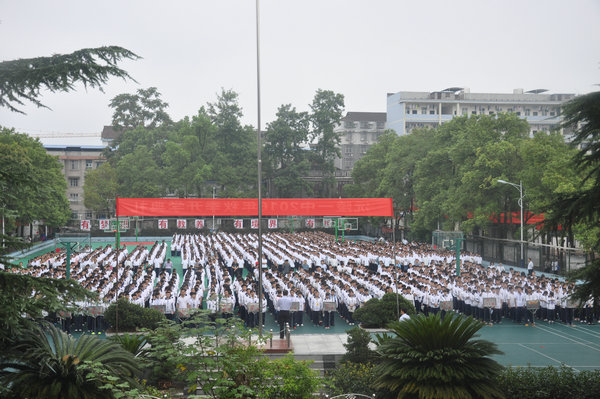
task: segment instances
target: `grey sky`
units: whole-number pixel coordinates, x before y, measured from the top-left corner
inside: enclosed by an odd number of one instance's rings
[[[346,111],[386,111],[386,93],[406,90],[433,91],[452,86],[469,87],[472,92],[512,92],[513,88],[536,89],[583,94],[595,90],[600,80],[600,2],[596,0],[411,1],[389,0],[295,0],[261,0],[261,79],[263,127],[273,119],[278,105],[289,103],[305,111],[318,87],[345,94]],[[134,93],[138,88],[157,87],[170,106],[167,110],[174,120],[195,114],[201,106],[214,100],[221,87],[238,91],[244,114],[243,122],[256,126],[256,75],[255,0],[105,1],[52,1],[0,0],[0,59],[7,60],[71,52],[77,49],[119,44],[144,58],[121,64],[140,84],[113,79],[104,91],[79,89],[70,93],[44,93],[42,101],[53,110],[25,106],[26,116],[0,109],[0,125],[17,128],[21,132],[63,132],[96,133],[111,122],[110,99],[119,93]]]

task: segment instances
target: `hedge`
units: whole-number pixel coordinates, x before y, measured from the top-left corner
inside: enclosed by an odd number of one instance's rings
[[[381,300],[374,298],[368,301],[354,312],[353,317],[356,321],[360,322],[363,327],[372,328],[384,328],[388,323],[397,319],[397,311],[396,294],[392,293],[386,293],[381,299]],[[409,316],[415,315],[415,309],[413,304],[400,295],[398,295],[398,300],[400,308],[404,309]]]
[[[118,313],[119,331],[135,331],[139,328],[155,329],[160,321],[165,320],[165,316],[160,312],[154,309],[144,308],[130,302],[125,298],[121,298],[117,300],[118,306]],[[112,303],[105,312],[104,316],[105,320],[109,323],[110,327],[114,330],[116,326],[116,304]]]

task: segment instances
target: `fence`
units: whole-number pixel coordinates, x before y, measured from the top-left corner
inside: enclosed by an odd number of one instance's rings
[[[535,271],[548,273],[553,272],[553,262],[555,267],[558,266],[558,274],[564,274],[569,271],[583,267],[586,262],[586,254],[583,250],[530,242],[524,244],[524,254],[523,258],[525,264],[521,265],[520,247],[521,245],[519,241],[476,236],[467,236],[463,246],[464,250],[480,254],[483,260],[496,263],[502,263],[509,266],[526,267],[527,259],[531,258],[535,266]]]

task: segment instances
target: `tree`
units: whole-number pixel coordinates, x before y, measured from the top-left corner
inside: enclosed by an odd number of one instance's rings
[[[15,338],[20,336],[24,331],[32,329],[36,321],[44,317],[44,312],[56,312],[60,310],[71,310],[76,308],[75,302],[95,299],[96,295],[82,288],[75,280],[60,280],[48,278],[37,278],[20,274],[0,271],[0,314],[0,354],[12,346]]]
[[[0,128],[0,164],[2,168],[0,175],[0,205],[4,209],[12,210],[16,215],[15,219],[24,224],[30,223],[34,220],[44,220],[47,225],[54,226],[63,226],[70,217],[69,203],[66,197],[66,181],[61,171],[62,166],[56,158],[48,154],[38,139],[32,138],[24,134],[18,134],[12,129]]]
[[[113,392],[106,388],[106,381],[102,380],[109,377],[131,389],[135,384],[134,376],[138,371],[138,365],[133,355],[121,348],[118,344],[89,335],[83,335],[76,339],[57,329],[50,324],[45,328],[37,328],[26,331],[16,345],[15,352],[20,354],[11,360],[0,363],[0,381],[4,387],[8,387],[7,398],[46,398],[50,399],[113,398]],[[95,368],[105,372],[101,376]]]
[[[363,197],[380,196],[382,191],[382,185],[384,178],[383,174],[388,163],[386,159],[397,139],[399,139],[395,132],[387,130],[379,139],[377,143],[371,146],[365,155],[355,163],[352,173],[353,184],[344,186],[344,194],[349,197]]]
[[[116,46],[104,47],[78,50],[70,54],[58,54],[48,57],[41,57],[0,62],[0,106],[7,107],[14,112],[25,113],[16,107],[24,104],[24,101],[29,101],[40,107],[46,107],[39,99],[41,89],[46,89],[52,92],[63,91],[67,92],[75,89],[75,84],[81,82],[87,87],[97,88],[101,90],[111,77],[116,77],[133,80],[126,71],[117,66],[118,62],[125,59],[135,60],[141,58],[129,50]]]
[[[371,344],[372,340],[369,332],[357,326],[347,331],[348,336],[347,341],[344,345],[346,352],[342,358],[342,362],[364,363],[373,362],[377,359],[378,356],[376,352],[372,350],[369,346]]]
[[[109,106],[114,109],[112,123],[113,127],[123,130],[127,130],[142,127],[153,128],[162,125],[171,123],[171,119],[165,110],[169,104],[161,100],[161,95],[155,86],[150,88],[137,90],[136,94],[129,94],[125,93],[117,95],[110,101]]]
[[[97,199],[108,198],[109,189],[116,183],[116,194],[120,196],[133,197],[152,197],[170,195],[181,197],[204,197],[212,195],[212,187],[217,185],[219,195],[226,197],[243,197],[252,196],[256,189],[255,149],[256,142],[253,128],[240,124],[241,110],[237,102],[237,93],[230,91],[223,91],[215,103],[201,108],[196,115],[174,122],[153,127],[149,125],[126,130],[105,154],[110,166],[94,177],[85,191],[90,193],[90,201],[98,203]],[[104,206],[105,200],[99,200],[99,207]],[[108,173],[112,167],[116,177],[114,181],[112,172]]]
[[[295,108],[288,104],[279,107],[275,120],[267,126],[264,146],[265,170],[267,178],[271,180],[276,189],[276,197],[301,197],[304,192],[310,192],[310,187],[304,178],[307,174],[310,166],[306,151],[302,146],[308,138],[309,128],[308,114],[304,112],[297,112]]]
[[[579,230],[586,239],[587,248],[591,254],[591,260],[587,265],[576,272],[572,277],[584,281],[576,286],[576,297],[584,301],[591,297],[597,300],[600,296],[600,259],[593,254],[600,252],[600,237],[597,233],[597,227],[600,221],[600,92],[595,92],[576,97],[565,105],[563,110],[564,122],[564,128],[574,130],[572,145],[579,149],[573,161],[573,165],[582,178],[574,191],[566,191],[558,194],[547,208],[547,224],[555,227],[559,225],[570,231]]]
[[[110,163],[106,162],[95,169],[91,169],[86,172],[84,186],[83,185],[84,195],[84,203],[85,207],[96,212],[105,213],[109,215],[112,213],[117,192],[117,175],[115,170]]]
[[[238,103],[238,94],[231,90],[222,90],[217,97],[217,101],[207,105],[207,114],[216,128],[215,138],[217,151],[212,161],[212,173],[211,180],[218,182],[224,187],[221,191],[223,196],[232,197],[255,195],[257,178],[256,157],[256,140],[255,129],[250,126],[241,126],[242,110]]]
[[[326,197],[329,193],[329,186],[333,183],[334,162],[335,158],[341,156],[339,147],[341,142],[340,135],[333,129],[340,123],[344,108],[344,95],[335,93],[330,90],[324,90],[318,89],[310,106],[311,111],[309,115],[311,126],[310,138],[313,144],[311,146],[314,152],[313,161],[314,168],[321,171],[324,179],[323,186],[320,195]]]
[[[398,398],[500,398],[504,396],[495,382],[503,367],[488,356],[501,353],[493,342],[482,340],[474,340],[475,333],[484,326],[482,322],[453,313],[447,313],[443,319],[440,314],[428,316],[418,315],[406,321],[391,323],[389,327],[394,335],[379,335],[377,351],[381,357],[381,361],[375,368],[376,381],[375,388],[386,389],[396,394]]]

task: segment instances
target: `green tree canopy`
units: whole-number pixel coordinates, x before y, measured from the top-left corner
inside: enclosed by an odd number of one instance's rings
[[[265,170],[266,178],[271,179],[274,187],[272,193],[277,197],[299,197],[304,192],[310,192],[310,187],[303,178],[307,175],[310,165],[308,158],[308,151],[303,147],[308,139],[309,129],[308,113],[304,112],[298,112],[290,104],[280,106],[276,115],[276,120],[268,124],[264,140]]]
[[[163,124],[171,123],[171,119],[165,110],[169,105],[160,99],[161,95],[155,86],[147,89],[140,89],[134,94],[123,93],[116,96],[110,101],[109,106],[114,109],[112,123],[113,127],[123,130],[144,127],[153,128]]]
[[[127,72],[117,66],[118,62],[125,59],[135,60],[141,58],[129,50],[116,46],[82,49],[69,54],[56,54],[52,56],[13,60],[0,62],[0,106],[6,107],[14,112],[25,113],[16,107],[24,105],[24,101],[29,101],[40,107],[46,107],[39,99],[41,90],[45,89],[53,92],[74,90],[76,83],[81,82],[87,87],[97,88],[101,90],[111,77],[117,77],[133,80]]]
[[[311,123],[311,129],[309,137],[311,141],[313,168],[322,172],[324,178],[323,187],[319,195],[325,197],[329,196],[329,188],[333,182],[334,162],[335,158],[340,156],[340,145],[341,139],[339,133],[333,129],[340,123],[344,109],[344,95],[328,90],[318,89],[310,106],[310,111],[309,116]]]
[[[48,155],[40,141],[23,134],[18,134],[12,129],[0,128],[0,163],[2,167],[0,174],[0,207],[13,211],[16,220],[22,223],[29,223],[35,220],[44,220],[47,225],[54,226],[63,226],[70,216],[69,204],[66,195],[66,181],[62,173],[62,166],[56,157]]]
[[[565,128],[574,131],[574,137],[572,144],[576,152],[572,165],[581,178],[575,181],[574,188],[570,181],[562,184],[567,187],[558,192],[551,203],[546,203],[547,217],[547,224],[554,227],[561,225],[564,229],[577,232],[591,254],[591,261],[583,268],[575,272],[572,277],[584,281],[576,287],[576,296],[584,301],[591,297],[596,299],[600,298],[600,259],[596,255],[600,250],[600,171],[600,92],[593,92],[573,99],[566,104],[563,111]]]
[[[108,164],[89,174],[85,184],[85,203],[94,210],[102,212],[113,206],[110,200],[117,195],[125,197],[158,197],[169,195],[180,197],[206,197],[212,194],[212,186],[218,187],[219,196],[230,197],[254,196],[256,189],[256,138],[252,127],[242,125],[240,119],[242,115],[237,93],[223,90],[215,102],[201,108],[196,115],[174,122],[167,118],[150,120],[148,115],[141,111],[126,117],[138,122],[128,122],[123,126],[129,126],[105,153]],[[112,102],[129,101],[142,104],[140,98],[149,94],[158,100],[160,93],[154,88],[133,95],[123,94],[116,97]],[[159,100],[150,113],[157,111],[163,102]]]
[[[522,181],[526,191],[525,214],[542,212],[549,199],[561,192],[571,192],[579,177],[568,164],[574,153],[565,143],[564,138],[558,133],[539,132],[530,138],[527,122],[510,113],[491,116],[476,116],[455,118],[435,129],[418,129],[406,136],[382,135],[380,143],[371,147],[365,156],[357,162],[353,171],[354,184],[346,188],[345,195],[363,195],[392,196],[397,211],[414,212],[415,220],[411,227],[413,231],[430,232],[436,228],[451,229],[457,228],[469,232],[488,231],[494,224],[489,217],[502,213],[519,212],[518,197],[512,188],[498,183],[498,179],[514,182]],[[498,233],[506,238],[506,232],[516,232],[519,226],[512,223],[512,218],[508,218],[508,223],[496,225]],[[563,234],[555,228],[549,234]]]
[[[115,168],[109,163],[105,162],[97,168],[86,171],[85,179],[83,188],[84,192],[84,204],[86,208],[91,209],[97,212],[104,212],[108,214],[112,213],[117,192],[117,176]]]

